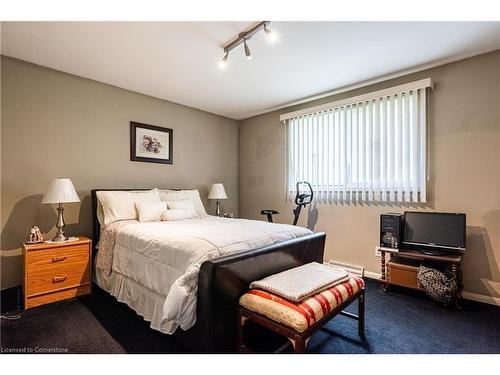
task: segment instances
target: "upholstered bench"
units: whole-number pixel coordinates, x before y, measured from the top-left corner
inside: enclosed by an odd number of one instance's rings
[[[250,320],[277,333],[287,337],[293,346],[296,353],[303,353],[310,337],[318,330],[334,317],[339,314],[358,320],[358,334],[364,338],[365,287],[363,279],[351,274],[348,280],[338,285],[322,291],[298,303],[283,298],[277,295],[258,289],[253,289],[249,291],[240,298],[238,313],[238,352],[251,352],[244,342],[244,327],[246,320]],[[343,311],[348,305],[358,299],[358,315]]]

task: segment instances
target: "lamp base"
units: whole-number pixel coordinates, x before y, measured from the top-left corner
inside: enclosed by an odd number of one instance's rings
[[[60,232],[62,233],[57,233],[55,237],[50,240],[53,242],[63,242],[68,240],[68,237],[65,236],[64,233]]]
[[[57,207],[58,214],[58,218],[56,226],[58,230],[57,231],[56,236],[50,241],[57,242],[63,242],[68,240],[68,239],[64,234],[63,229],[65,226],[64,217],[63,215],[64,209],[61,203],[60,203],[58,209]]]
[[[221,217],[222,215],[220,206],[221,204],[219,199],[217,199],[216,202],[216,216]]]

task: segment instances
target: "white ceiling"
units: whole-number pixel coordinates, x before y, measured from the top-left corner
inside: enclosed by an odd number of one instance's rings
[[[236,119],[241,119],[279,107],[294,101],[425,64],[475,55],[500,48],[500,22],[483,23],[437,22],[406,23],[401,22],[272,22],[270,27],[279,34],[279,42],[270,44],[262,31],[247,42],[255,58],[246,61],[241,45],[231,52],[227,69],[220,70],[217,63],[223,55],[220,47],[253,23],[237,22],[2,22],[2,54],[84,77]]]

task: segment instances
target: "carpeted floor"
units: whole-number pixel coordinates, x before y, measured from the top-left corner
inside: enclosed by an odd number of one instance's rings
[[[500,353],[500,308],[489,305],[465,301],[461,311],[455,311],[440,307],[422,295],[395,288],[384,294],[374,281],[368,280],[366,300],[366,338],[363,342],[357,335],[357,322],[339,315],[311,338],[307,350],[312,353]],[[9,352],[12,347],[23,352],[116,353],[184,353],[189,352],[171,338],[149,328],[149,324],[131,310],[95,286],[93,295],[48,305],[22,312],[21,320],[11,321],[2,320],[0,330],[1,353]]]

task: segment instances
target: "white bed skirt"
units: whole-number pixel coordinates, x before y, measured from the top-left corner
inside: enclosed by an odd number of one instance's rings
[[[163,320],[163,306],[166,297],[119,273],[112,272],[109,276],[95,267],[94,279],[97,285],[115,297],[118,301],[126,304],[145,320],[149,322],[151,328],[166,334],[172,334],[175,332],[174,323]]]

